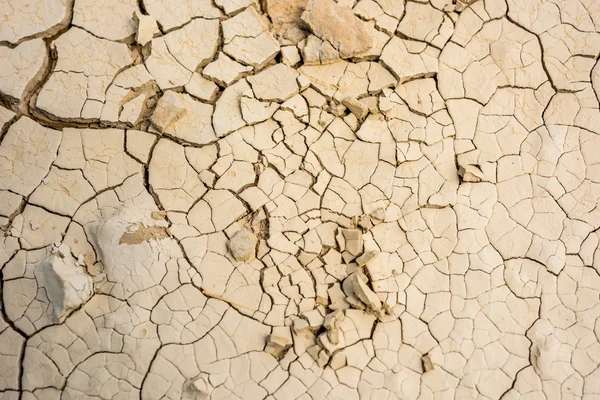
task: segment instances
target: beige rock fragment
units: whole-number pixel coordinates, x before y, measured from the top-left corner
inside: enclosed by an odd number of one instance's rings
[[[266,0],[266,11],[270,18],[273,25],[272,30],[277,40],[283,45],[295,45],[304,39],[308,35],[307,28],[301,18],[301,16],[306,7],[308,0]]]
[[[358,298],[362,302],[372,311],[376,313],[380,313],[381,311],[382,305],[381,301],[375,292],[369,288],[368,284],[367,286],[368,279],[362,272],[358,271],[348,277],[350,281],[355,294]]]
[[[326,350],[322,349],[320,345],[315,345],[313,346],[312,346],[307,349],[307,353],[316,361],[318,366],[322,368],[324,368],[327,364],[330,358]]]
[[[363,120],[367,115],[369,111],[368,107],[361,101],[351,97],[347,97],[342,100],[342,104],[348,108],[359,120]]]
[[[360,266],[364,266],[372,260],[379,255],[380,252],[377,250],[369,250],[364,253],[356,259],[356,263]]]
[[[92,278],[84,272],[82,268],[76,265],[76,261],[71,254],[70,249],[67,245],[63,244],[54,249],[49,257],[43,261],[40,267],[43,271],[45,278],[45,284],[46,292],[53,306],[55,318],[59,323],[64,321],[67,315],[73,310],[78,308],[84,303],[92,297],[93,289]]]
[[[342,229],[341,231],[345,241],[345,250],[349,252],[352,256],[358,256],[363,250],[363,243],[362,232],[357,229]]]
[[[462,178],[464,182],[479,182],[484,179],[484,175],[479,166],[466,164],[467,165],[460,165],[459,168],[458,173]]]
[[[381,222],[385,220],[385,211],[383,208],[379,208],[371,213],[370,216],[375,222]]]
[[[230,252],[236,261],[241,262],[248,262],[254,259],[257,240],[256,236],[251,232],[245,229],[243,229],[236,232],[228,242],[227,246]]]
[[[39,80],[48,62],[48,57],[46,47],[42,39],[35,39],[30,41],[24,42],[12,49],[8,47],[0,47],[0,92],[18,101],[22,100],[25,96]]]
[[[181,256],[181,251],[177,243],[168,234],[166,221],[152,220],[151,213],[157,209],[153,199],[146,191],[140,178],[127,181],[123,186],[128,192],[121,192],[124,201],[116,206],[100,204],[96,211],[88,216],[84,212],[74,216],[84,227],[87,236],[104,268],[105,280],[96,285],[96,292],[105,293],[122,300],[127,299],[139,292],[143,292],[160,284],[168,284],[164,279],[170,266]]]
[[[327,330],[327,336],[329,340],[332,344],[337,345],[340,343],[342,332],[340,330],[340,323],[344,320],[345,316],[342,310],[339,310],[327,315],[324,320],[323,325]]]
[[[281,49],[282,58],[282,62],[286,65],[293,67],[297,66],[300,62],[302,60],[297,46],[283,46]]]
[[[307,23],[315,35],[325,41],[331,43],[334,48],[339,51],[341,58],[347,58],[359,55],[370,50],[372,46],[372,38],[367,32],[365,23],[361,20],[349,9],[337,4],[332,0],[309,0],[306,9],[302,15],[302,19]]]
[[[160,32],[158,25],[156,21],[153,17],[143,14],[137,10],[133,13],[133,20],[136,27],[136,32],[135,41],[141,45],[144,46],[152,40],[154,36]]]
[[[258,14],[254,7],[248,7],[244,11],[225,21],[221,24],[223,33],[223,38],[224,42],[223,51],[238,61],[256,68],[261,68],[268,62],[273,59],[279,51],[280,46],[269,32],[265,24]]]
[[[427,354],[421,357],[423,365],[423,368],[426,373],[435,369],[435,365],[430,354]]]
[[[91,298],[93,291],[92,277],[86,274],[83,255],[76,259],[72,255],[68,245],[64,242],[35,250],[17,252],[9,263],[4,266],[3,307],[9,319],[22,331],[29,335],[48,326],[63,322],[69,314]]]
[[[292,342],[290,338],[285,336],[281,336],[272,334],[267,337],[267,345],[265,350],[276,358],[282,357],[288,349],[292,347]]]
[[[202,373],[188,384],[188,390],[193,393],[194,400],[201,400],[210,399],[212,393],[214,389],[213,385],[210,382],[210,378],[208,374]]]
[[[298,45],[302,51],[302,55],[305,65],[321,65],[334,63],[340,60],[339,52],[334,48],[332,44],[327,41],[324,41],[314,35],[310,35],[307,39]]]

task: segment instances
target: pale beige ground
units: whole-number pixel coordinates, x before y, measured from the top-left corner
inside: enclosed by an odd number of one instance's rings
[[[600,0],[0,0],[0,400],[111,399],[196,399],[345,400],[600,399]]]

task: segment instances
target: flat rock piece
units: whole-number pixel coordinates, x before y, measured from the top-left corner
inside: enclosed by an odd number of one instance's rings
[[[345,250],[354,256],[358,256],[363,250],[363,240],[361,231],[357,229],[343,229],[342,233],[345,240]]]
[[[342,104],[348,108],[359,120],[363,120],[367,115],[369,110],[367,105],[360,101],[351,97],[347,97],[342,100]]]
[[[134,23],[137,25],[136,34],[135,38],[136,42],[143,46],[150,42],[154,36],[156,34],[160,32],[157,22],[153,17],[146,15],[141,14],[137,9],[134,13],[133,18]]]
[[[210,382],[208,374],[203,373],[195,379],[190,382],[188,388],[189,392],[193,393],[192,397],[196,400],[202,400],[209,399],[214,388],[213,387]]]
[[[271,334],[268,338],[267,342],[266,351],[272,355],[277,358],[281,357],[285,352],[288,349],[292,346],[292,341],[288,337]]]
[[[372,311],[376,312],[380,312],[382,305],[381,301],[375,292],[372,291],[367,284],[368,279],[362,272],[358,271],[349,277],[355,295]]]
[[[272,22],[272,31],[279,42],[284,45],[295,45],[304,39],[308,35],[307,28],[301,18],[301,16],[305,9],[308,2],[307,0],[267,0],[266,3],[267,12]]]
[[[336,3],[332,0],[310,0],[301,18],[307,23],[314,34],[323,40],[331,43],[334,48],[339,51],[341,58],[347,58],[356,56],[369,51],[373,45],[371,36],[368,33],[366,23],[359,19],[351,10]]]
[[[484,177],[484,175],[480,168],[474,165],[463,165],[459,166],[458,172],[465,182],[480,182]]]

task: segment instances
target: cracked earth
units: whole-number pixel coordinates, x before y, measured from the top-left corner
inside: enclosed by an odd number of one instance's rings
[[[600,0],[219,0],[53,0],[0,0],[0,400],[116,399],[267,399],[271,400],[436,399],[600,399]]]

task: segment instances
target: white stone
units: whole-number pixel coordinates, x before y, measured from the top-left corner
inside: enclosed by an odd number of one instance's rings
[[[236,232],[228,242],[227,245],[231,253],[236,261],[241,262],[246,262],[250,261],[254,258],[257,239],[255,235],[247,230],[242,229]]]
[[[54,308],[54,314],[58,322],[63,322],[67,315],[73,310],[78,308],[92,296],[93,292],[92,278],[75,265],[76,260],[72,257],[69,246],[63,244],[53,251],[49,257],[43,261],[40,267],[43,271],[45,278],[45,284],[46,292]]]

